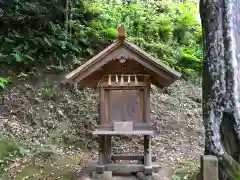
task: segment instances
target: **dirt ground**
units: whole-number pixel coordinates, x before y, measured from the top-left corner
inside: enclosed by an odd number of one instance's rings
[[[94,149],[97,146],[90,132],[96,127],[91,123],[97,120],[96,101],[96,94],[91,91],[84,91],[80,90],[74,91],[67,89],[62,90],[59,86],[59,82],[55,86],[53,82],[56,78],[53,77],[50,81],[42,83],[43,81],[39,80],[42,84],[33,85],[29,83],[10,89],[5,96],[6,98],[6,105],[5,109],[11,109],[11,112],[4,110],[1,117],[0,127],[3,133],[9,134],[27,144],[35,144],[31,146],[37,149],[46,148],[50,148],[54,153],[59,154],[62,158],[60,161],[61,172],[65,170],[66,172],[61,180],[69,180],[73,172],[81,170],[81,161],[96,160],[97,153]],[[151,90],[151,118],[153,123],[154,133],[152,144],[153,154],[157,155],[157,161],[161,167],[159,174],[162,180],[167,179],[172,179],[172,175],[175,169],[184,161],[189,161],[199,163],[199,157],[203,154],[204,144],[204,130],[202,120],[202,116],[201,87],[185,81],[178,81],[167,89],[161,90],[153,86]],[[116,153],[130,154],[138,152],[143,152],[143,137],[133,136],[135,137],[116,137],[113,146],[113,151]],[[43,171],[35,168],[28,168],[30,164],[22,166],[20,162],[23,160],[19,157],[10,168],[6,169],[7,174],[15,174],[8,180],[13,180],[34,174],[38,174]],[[52,166],[53,171],[59,172],[56,165]],[[70,159],[74,159],[65,164],[65,158]],[[46,171],[52,178],[54,173]],[[88,152],[88,148],[92,148],[93,152]],[[47,83],[52,85],[46,86]],[[50,170],[47,165],[46,169]],[[15,169],[18,169],[17,173]]]
[[[158,175],[163,180],[171,180],[175,169],[182,161],[189,161],[198,164],[204,148],[204,130],[202,122],[201,99],[201,88],[183,81],[179,81],[169,88],[163,91],[156,88],[157,87],[152,87],[151,96],[151,117],[153,121],[154,132],[153,143],[153,152],[157,157],[157,162],[160,164],[161,168]],[[143,152],[143,137],[127,137],[128,141],[123,141],[124,138],[115,138],[116,142],[119,142],[113,148],[115,152],[122,153]],[[123,177],[127,180],[135,177]]]

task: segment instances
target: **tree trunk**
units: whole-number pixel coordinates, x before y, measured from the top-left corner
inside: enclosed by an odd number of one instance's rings
[[[200,12],[203,29],[204,43],[203,92],[203,117],[205,129],[205,154],[217,155],[219,161],[219,180],[236,180],[240,179],[240,115],[240,0],[200,0]]]

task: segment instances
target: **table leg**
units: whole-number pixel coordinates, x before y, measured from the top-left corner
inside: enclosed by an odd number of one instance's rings
[[[151,175],[152,173],[152,156],[151,153],[152,155],[151,151],[152,153],[151,146],[151,136],[147,135],[144,135],[144,157],[145,173],[147,175]]]

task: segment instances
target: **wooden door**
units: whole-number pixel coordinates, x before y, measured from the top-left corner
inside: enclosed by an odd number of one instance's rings
[[[108,110],[109,116],[109,122],[124,121],[140,122],[142,119],[143,110],[142,103],[143,98],[141,98],[142,96],[142,91],[138,90],[127,90],[123,89],[125,90],[110,90],[109,93],[109,99],[108,106],[109,112]]]

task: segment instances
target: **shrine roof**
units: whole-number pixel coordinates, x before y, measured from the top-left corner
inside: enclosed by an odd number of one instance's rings
[[[117,60],[124,59],[134,61],[143,67],[146,71],[148,73],[152,75],[152,79],[151,82],[157,86],[161,88],[171,85],[175,81],[181,77],[181,73],[180,73],[169,67],[163,63],[159,59],[155,58],[143,50],[133,43],[128,41],[125,37],[125,33],[124,29],[120,27],[118,30],[118,39],[99,53],[93,57],[65,76],[66,80],[70,82],[77,83],[83,86],[90,87],[96,87],[97,83],[101,78],[106,71],[104,71],[104,67],[111,62]],[[89,77],[93,75],[95,73],[95,77],[91,79]],[[92,81],[92,83],[86,81],[88,78]],[[115,68],[117,67],[112,67]]]

